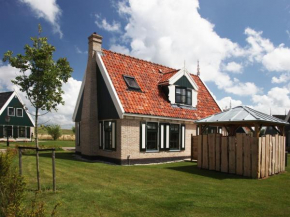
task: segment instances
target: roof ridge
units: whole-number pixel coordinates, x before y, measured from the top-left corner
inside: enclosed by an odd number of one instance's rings
[[[144,62],[145,62],[159,66],[167,68],[172,69],[172,71],[177,70],[179,69],[175,69],[164,65],[158,63],[154,63],[154,62],[142,59],[135,57],[125,54],[120,53],[113,51],[101,48],[103,49],[101,50],[103,50],[116,54],[121,55],[126,57],[130,57],[130,58]],[[163,74],[165,74],[164,72]]]
[[[175,69],[175,70],[163,73],[163,75],[164,75],[175,72],[181,70],[179,69]]]

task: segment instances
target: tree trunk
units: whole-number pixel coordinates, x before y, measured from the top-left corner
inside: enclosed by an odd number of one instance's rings
[[[37,147],[36,152],[36,161],[37,177],[37,186],[38,186],[37,188],[39,192],[40,190],[40,181],[39,166],[39,154],[38,147],[39,149],[38,140],[38,108],[36,108],[35,123],[35,139],[36,149]]]

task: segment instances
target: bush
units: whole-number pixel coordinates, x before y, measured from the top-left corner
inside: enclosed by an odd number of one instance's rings
[[[60,125],[49,125],[45,127],[49,135],[52,136],[53,140],[57,140],[62,134]]]
[[[72,129],[73,134],[75,134],[75,126],[73,126]]]

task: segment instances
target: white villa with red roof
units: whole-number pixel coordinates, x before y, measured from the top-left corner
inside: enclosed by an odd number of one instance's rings
[[[191,157],[191,136],[196,134],[196,126],[195,121],[222,111],[199,76],[191,74],[185,69],[178,70],[125,55],[102,49],[102,37],[94,33],[89,38],[88,63],[73,116],[76,128],[76,153],[86,158],[104,160],[124,165],[128,164],[161,162],[185,159]]]

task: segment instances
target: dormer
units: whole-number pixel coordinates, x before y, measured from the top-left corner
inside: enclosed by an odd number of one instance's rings
[[[172,105],[195,107],[197,106],[197,97],[198,87],[197,85],[190,74],[186,69],[182,69],[180,70],[175,70],[170,72],[164,73],[162,78],[160,82],[159,83],[160,86],[167,86],[168,88],[168,99]]]

